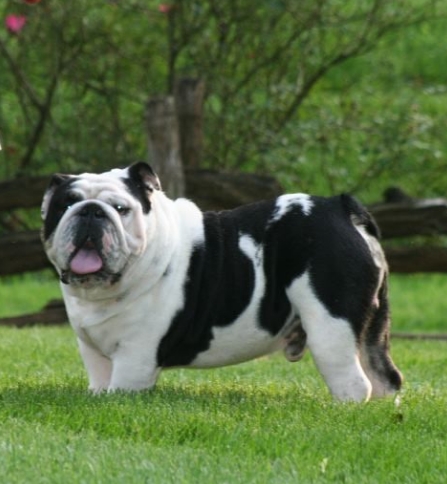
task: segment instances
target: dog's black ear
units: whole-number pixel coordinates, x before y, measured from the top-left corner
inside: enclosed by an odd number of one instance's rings
[[[137,162],[128,167],[128,177],[123,180],[129,190],[141,203],[145,214],[149,213],[151,206],[151,195],[156,190],[161,190],[161,186],[158,177],[149,165],[144,162]]]
[[[63,174],[58,173],[54,174],[53,174],[50,180],[47,189],[48,190],[59,186],[65,181],[67,180],[72,176]]]
[[[129,167],[128,171],[130,179],[135,182],[136,185],[144,187],[148,191],[152,192],[155,190],[161,190],[161,185],[159,180],[156,174],[149,164],[141,161],[134,163]]]
[[[70,175],[60,174],[58,173],[53,175],[50,179],[46,190],[44,194],[42,203],[41,208],[41,215],[44,220],[46,217],[51,199],[56,189],[66,181],[74,177]]]

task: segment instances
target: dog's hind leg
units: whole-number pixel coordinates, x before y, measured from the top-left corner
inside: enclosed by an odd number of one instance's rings
[[[365,373],[360,363],[357,339],[349,322],[345,319],[333,317],[316,296],[310,284],[308,274],[306,273],[291,284],[287,291],[290,300],[301,319],[304,330],[307,335],[307,345],[317,366],[332,394],[335,398],[345,401],[364,401],[369,399],[372,391],[372,385]]]
[[[372,384],[372,397],[381,397],[395,393],[402,385],[403,377],[392,360],[389,352],[390,322],[388,301],[387,294],[387,278],[385,277],[378,292],[377,299],[377,306],[374,308],[372,316],[362,335],[360,347],[360,352],[361,364]]]

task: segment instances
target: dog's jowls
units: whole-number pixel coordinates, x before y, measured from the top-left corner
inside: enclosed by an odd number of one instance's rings
[[[387,295],[387,267],[378,239],[378,230],[370,215],[349,195],[326,198],[300,194],[283,195],[274,200],[259,202],[228,211],[202,213],[194,203],[185,199],[171,200],[161,191],[158,178],[147,164],[141,162],[124,169],[116,169],[102,174],[54,175],[42,203],[43,228],[42,237],[47,255],[58,271],[69,319],[78,339],[80,352],[89,376],[89,386],[93,391],[140,390],[154,386],[161,369],[171,367],[210,367],[238,363],[281,349],[289,361],[299,360],[305,347],[309,348],[317,367],[333,395],[338,399],[361,401],[373,396],[383,396],[400,389],[402,379],[389,354],[389,313]]]

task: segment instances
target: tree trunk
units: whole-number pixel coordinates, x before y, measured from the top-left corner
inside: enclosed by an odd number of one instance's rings
[[[182,78],[176,83],[175,92],[175,102],[179,127],[181,154],[181,158],[185,167],[197,168],[201,166],[203,147],[203,132],[202,128],[203,108],[203,102],[205,90],[205,83],[202,79],[186,78]]]
[[[183,168],[180,156],[180,143],[177,119],[175,109],[174,98],[170,96],[150,99],[147,106],[147,110],[146,114],[148,134],[149,161],[159,177],[164,191],[172,198],[176,198],[184,195],[185,187]]]

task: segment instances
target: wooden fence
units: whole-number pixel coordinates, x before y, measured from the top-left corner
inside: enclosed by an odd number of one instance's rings
[[[146,126],[148,134],[150,161],[160,176],[165,191],[171,196],[185,195],[195,201],[203,210],[221,210],[262,199],[274,198],[283,192],[275,178],[243,173],[236,174],[200,169],[202,141],[202,105],[204,89],[204,82],[191,79],[181,79],[177,85],[174,97],[155,98],[148,101]],[[447,199],[414,199],[395,187],[386,191],[383,201],[368,207],[376,219],[381,230],[386,254],[391,271],[403,273],[422,272],[447,272],[447,248],[435,243],[440,237],[447,234]],[[39,230],[10,231],[0,236],[0,277],[25,272],[37,271],[50,267],[41,244]],[[13,213],[18,209],[29,209],[39,207],[50,175],[37,177],[21,178],[0,182],[0,222],[5,230],[7,217],[1,217],[6,213]],[[0,324],[23,326],[38,322],[54,324],[67,321],[62,301],[55,301],[36,314],[0,319]],[[418,241],[405,245],[392,243],[404,237]],[[430,243],[420,244],[421,237]]]

